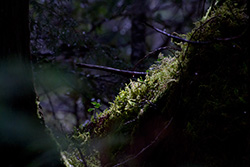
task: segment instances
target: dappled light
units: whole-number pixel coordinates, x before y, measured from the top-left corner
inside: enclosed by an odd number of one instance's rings
[[[40,167],[46,166],[89,167],[105,166],[110,167],[127,166],[131,167],[176,166],[250,166],[249,141],[250,118],[249,73],[250,64],[248,40],[249,36],[249,2],[245,0],[95,0],[13,0],[4,2],[0,5],[2,28],[0,35],[0,143],[3,166],[17,166]]]

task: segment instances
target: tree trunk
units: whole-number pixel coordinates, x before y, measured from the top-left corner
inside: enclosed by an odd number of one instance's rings
[[[131,33],[131,50],[132,48],[131,60],[132,64],[135,64],[141,59],[145,56],[145,52],[146,48],[145,43],[145,32],[146,28],[144,24],[145,20],[146,20],[147,2],[144,0],[134,0],[134,4],[132,9],[131,12],[131,20],[132,24]]]
[[[5,75],[7,77],[2,80],[2,83],[9,88],[4,92],[11,91],[9,95],[5,94],[0,98],[4,98],[4,103],[7,107],[13,111],[17,110],[21,110],[27,114],[37,120],[36,109],[36,105],[35,101],[36,97],[33,85],[32,74],[30,62],[29,33],[29,0],[24,0],[20,1],[16,0],[9,0],[1,2],[1,11],[0,18],[2,25],[2,29],[0,32],[1,41],[0,39],[0,58],[1,68],[4,68],[6,70],[1,76]]]
[[[36,96],[33,83],[32,72],[30,61],[30,52],[29,43],[30,39],[29,30],[29,0],[9,0],[5,1],[2,1],[0,7],[0,20],[1,24],[0,39],[0,130],[1,162],[1,166],[52,166],[57,163],[56,161],[52,162],[52,158],[60,158],[55,154],[54,145],[37,116],[37,111]]]

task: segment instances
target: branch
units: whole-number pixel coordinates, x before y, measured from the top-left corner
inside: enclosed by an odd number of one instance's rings
[[[144,76],[148,73],[144,72],[139,72],[135,71],[123,70],[110,67],[96,65],[88,64],[81,63],[77,63],[76,66],[83,68],[88,68],[100,70],[114,73],[119,75],[128,76],[126,77],[136,76],[134,77]]]
[[[79,147],[77,147],[77,149],[79,153],[82,160],[82,164],[83,163],[85,167],[88,167],[87,163],[84,156],[81,151]]]
[[[173,39],[175,39],[182,42],[186,42],[192,44],[211,44],[213,42],[218,42],[229,41],[237,39],[243,36],[243,34],[247,31],[242,31],[244,32],[239,35],[231,37],[221,38],[215,38],[211,41],[192,41],[176,36],[168,33],[159,29],[158,28],[151,25],[147,23],[144,23],[144,24],[158,32],[164,35]]]
[[[158,32],[168,37],[175,39],[179,41],[185,42],[193,44],[208,44],[212,42],[210,41],[191,41],[177,36],[173,35],[161,30],[158,28],[151,25],[147,23],[144,23],[144,24]]]
[[[137,62],[134,66],[133,70],[135,70],[139,64],[143,61],[148,57],[154,55],[163,50],[168,50],[166,49],[171,50],[169,49],[177,50],[181,51],[181,49],[172,47],[170,46],[163,46],[165,47],[161,47],[157,48],[154,50],[150,52]]]

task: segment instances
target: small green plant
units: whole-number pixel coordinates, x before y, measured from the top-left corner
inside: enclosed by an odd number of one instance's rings
[[[93,105],[93,108],[89,108],[88,111],[89,112],[96,111],[96,109],[99,109],[101,105],[100,103],[94,101],[90,103]]]

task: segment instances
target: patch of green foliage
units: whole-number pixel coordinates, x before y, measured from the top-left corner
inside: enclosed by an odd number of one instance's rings
[[[159,56],[160,61],[155,64],[151,66],[145,79],[140,78],[136,81],[131,80],[129,84],[128,83],[122,91],[118,94],[113,103],[111,103],[110,108],[101,113],[97,114],[92,118],[91,122],[82,127],[76,131],[72,138],[80,143],[81,149],[84,154],[89,156],[85,157],[89,166],[98,166],[99,164],[97,151],[93,152],[92,153],[91,148],[96,151],[100,147],[100,141],[105,137],[112,131],[116,131],[114,133],[121,131],[125,133],[129,134],[133,132],[133,128],[130,127],[135,125],[137,121],[140,117],[145,112],[145,108],[149,105],[153,105],[160,95],[168,89],[172,82],[178,82],[179,72],[179,63],[178,58],[174,57],[164,57],[161,53]],[[83,165],[80,160],[77,149],[73,149],[75,147],[73,143],[72,146],[72,151],[62,152],[63,158],[67,166],[71,166],[68,164],[74,164],[74,166],[79,166]],[[95,160],[92,159],[96,156]]]
[[[222,152],[216,153],[216,148],[212,154],[211,151],[218,143],[213,143],[205,137],[211,137],[213,141],[218,140],[227,144],[232,141],[228,140],[234,132],[239,135],[241,129],[247,129],[248,126],[246,114],[248,105],[247,78],[249,70],[245,61],[246,57],[246,44],[240,40],[244,35],[249,18],[246,14],[246,10],[245,1],[232,1],[228,0],[219,6],[216,5],[209,9],[205,17],[195,24],[197,26],[189,33],[182,36],[191,41],[206,41],[206,44],[199,44],[177,43],[182,49],[182,51],[176,51],[174,57],[166,57],[159,55],[160,60],[148,70],[148,74],[145,79],[140,78],[136,81],[130,81],[111,104],[110,108],[99,114],[94,117],[91,122],[76,130],[74,135],[70,138],[76,142],[71,143],[67,150],[62,152],[62,156],[66,166],[84,166],[81,154],[85,155],[84,159],[89,166],[101,166],[100,155],[99,150],[107,154],[113,154],[107,156],[115,158],[118,152],[122,152],[124,147],[133,143],[133,136],[139,123],[140,118],[147,113],[150,107],[155,105],[162,97],[164,93],[172,89],[177,88],[181,90],[172,90],[181,94],[172,105],[179,109],[168,108],[168,102],[161,111],[164,112],[178,112],[177,116],[183,115],[184,119],[182,132],[187,136],[189,142],[194,143],[200,142],[194,152],[193,152],[191,143],[188,157],[197,154],[206,156],[199,156],[199,162],[211,163],[207,166],[223,166],[223,156],[220,160],[214,158],[213,154],[221,157]],[[166,98],[165,101],[169,100],[178,93]],[[207,144],[210,148],[206,147]]]

